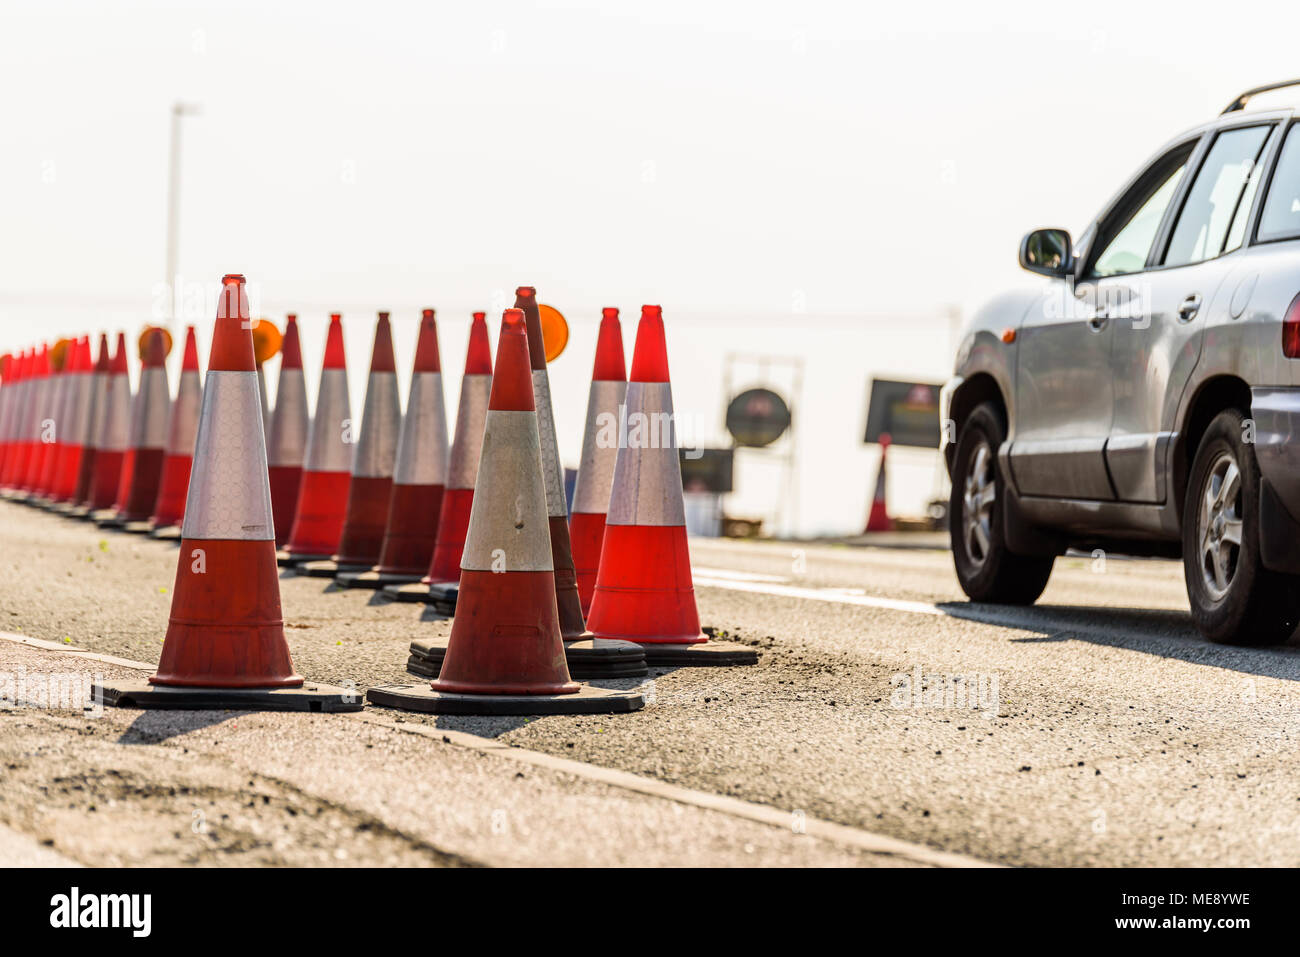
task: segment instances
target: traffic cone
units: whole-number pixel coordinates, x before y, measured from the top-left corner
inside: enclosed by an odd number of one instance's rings
[[[14,400],[18,387],[21,356],[7,353],[0,357],[0,484],[2,484],[10,449],[12,445],[12,424]]]
[[[82,453],[76,480],[76,486],[66,513],[71,517],[84,517],[89,514],[91,493],[95,472],[97,449],[101,439],[107,404],[106,397],[107,380],[111,363],[107,334],[101,333],[96,360],[89,377],[89,389],[90,395]]]
[[[99,682],[92,693],[99,701],[120,706],[174,708],[228,708],[321,711],[357,711],[362,707],[359,697],[344,690],[306,684],[294,671],[284,632],[279,591],[265,447],[243,276],[229,275],[223,278],[203,396],[170,618],[157,673],[145,681]]]
[[[342,571],[367,571],[377,562],[383,541],[391,497],[395,459],[402,419],[388,312],[379,312],[367,389],[353,463],[345,519],[337,552],[332,558],[298,564],[297,573],[317,577],[333,577]]]
[[[378,588],[388,584],[418,581],[429,566],[437,534],[440,510],[446,482],[448,444],[435,311],[425,308],[421,319],[407,404],[397,448],[386,528],[377,566],[364,572],[340,572],[335,579],[341,586]]]
[[[88,516],[94,519],[105,518],[116,500],[128,444],[131,409],[131,394],[127,366],[125,335],[119,332],[116,345],[104,383],[104,390],[101,394],[104,410],[94,463],[94,471],[88,505],[90,510]]]
[[[171,398],[165,362],[167,351],[162,328],[155,328],[146,331],[141,360],[142,364],[138,390],[133,404],[129,441],[123,463],[114,515],[98,522],[100,527],[119,528],[138,533],[147,533],[150,528],[149,521],[157,500],[167,443]]]
[[[39,430],[41,391],[41,368],[42,352],[33,347],[28,353],[24,377],[24,393],[17,418],[13,460],[6,482],[10,498],[19,501],[25,500],[26,494],[23,489],[38,439]]]
[[[167,441],[156,505],[150,520],[150,536],[157,538],[179,538],[191,471],[201,403],[201,386],[194,325],[189,325],[187,330],[177,395],[172,404],[167,433]]]
[[[27,350],[23,350],[11,359],[7,370],[3,387],[4,401],[4,439],[3,456],[0,460],[0,487],[7,498],[13,486],[12,478],[21,451],[24,435],[29,357]]]
[[[461,385],[454,437],[451,446],[446,484],[440,509],[435,545],[427,571],[419,583],[386,585],[383,590],[386,595],[401,601],[435,603],[443,599],[442,586],[449,585],[453,599],[458,584],[461,560],[473,499],[492,378],[492,360],[485,312],[474,312],[472,319],[465,365]]]
[[[47,439],[52,438],[49,426],[51,422],[50,391],[52,384],[52,371],[50,363],[50,350],[48,344],[43,344],[35,365],[32,386],[32,402],[29,412],[27,428],[27,450],[21,464],[21,473],[18,478],[20,495],[25,502],[33,497],[48,443]]]
[[[310,423],[296,314],[288,314],[282,346],[276,403],[272,415],[268,438],[269,477],[277,546],[282,546],[288,541],[296,510]]]
[[[887,512],[886,501],[886,461],[888,447],[892,444],[890,434],[884,433],[879,438],[881,453],[874,493],[865,530],[867,533],[892,531],[893,523]]]
[[[593,635],[638,642],[651,665],[729,665],[757,663],[757,652],[740,644],[710,640],[700,629],[693,587],[685,522],[684,502],[663,322],[660,306],[644,306],[638,327],[626,403],[626,436],[620,436],[600,561],[588,625]]]
[[[328,560],[337,550],[342,530],[351,477],[351,411],[340,313],[331,314],[321,376],[293,524],[284,554],[277,556],[281,565],[296,565],[300,562]]]
[[[69,365],[65,372],[68,379],[60,427],[62,433],[49,486],[49,496],[53,504],[64,506],[73,499],[90,424],[91,396],[93,366],[88,335],[75,340]]]
[[[40,459],[34,466],[35,475],[28,503],[47,508],[51,503],[51,492],[54,481],[54,471],[66,443],[64,434],[70,420],[70,411],[67,407],[71,379],[70,366],[75,358],[75,340],[60,339],[51,351],[51,366],[46,407],[47,418],[42,421]]]
[[[641,693],[584,686],[572,680],[566,665],[558,616],[538,426],[529,367],[529,339],[524,311],[510,308],[504,314],[498,348],[498,359],[487,414],[476,491],[462,561],[459,605],[441,675],[429,685],[371,688],[367,696],[373,704],[437,713],[497,714],[604,713],[635,710],[645,705]]]
[[[581,459],[574,491],[570,530],[577,583],[583,615],[588,615],[595,582],[618,449],[619,424],[627,390],[627,379],[621,327],[616,307],[602,310],[592,381],[590,388]]]

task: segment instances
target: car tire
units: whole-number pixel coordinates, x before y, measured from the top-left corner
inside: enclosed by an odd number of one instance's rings
[[[1213,418],[1196,449],[1183,510],[1183,551],[1185,578],[1192,615],[1198,630],[1210,641],[1240,645],[1263,646],[1285,642],[1300,622],[1300,579],[1265,569],[1260,558],[1259,531],[1260,473],[1252,444],[1243,440],[1245,415],[1232,408]]]
[[[1030,605],[1043,593],[1053,568],[1054,556],[1027,556],[1014,553],[1006,547],[1003,524],[1004,481],[997,463],[997,450],[1005,439],[1006,429],[1002,412],[995,404],[987,402],[976,407],[964,421],[953,460],[952,489],[949,511],[949,528],[956,572],[963,592],[973,601],[1018,605]]]

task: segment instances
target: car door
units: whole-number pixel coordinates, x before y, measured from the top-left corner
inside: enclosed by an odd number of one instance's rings
[[[1111,434],[1115,407],[1115,387],[1112,370],[1112,341],[1116,329],[1111,315],[1132,298],[1137,279],[1144,271],[1196,143],[1195,138],[1168,151],[1145,169],[1102,220],[1077,281],[1057,280],[1029,311],[1017,334],[1016,413],[1015,436],[1009,452],[1012,474],[1020,494],[1091,500],[1112,500],[1116,497],[1107,468],[1105,449]]]
[[[1125,278],[1124,301],[1111,304],[1114,412],[1105,455],[1118,500],[1139,503],[1164,502],[1169,487],[1166,466],[1176,404],[1199,356],[1205,323],[1237,258],[1229,254],[1241,247],[1258,187],[1264,153],[1274,126],[1264,122],[1219,130],[1196,159],[1194,176],[1175,199],[1176,215],[1170,215],[1144,272]]]

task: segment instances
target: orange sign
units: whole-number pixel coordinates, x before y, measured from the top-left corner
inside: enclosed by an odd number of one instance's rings
[[[552,306],[539,303],[539,315],[546,358],[549,363],[557,358],[566,347],[569,337],[569,332],[567,322],[562,314]]]

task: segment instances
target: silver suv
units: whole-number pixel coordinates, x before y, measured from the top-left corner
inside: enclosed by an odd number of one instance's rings
[[[1031,604],[1044,590],[1056,556],[1071,548],[1182,558],[1193,618],[1201,632],[1214,641],[1261,645],[1285,641],[1300,622],[1300,119],[1295,109],[1250,112],[1246,103],[1257,93],[1300,84],[1300,80],[1253,89],[1237,98],[1217,119],[1172,139],[1124,186],[1076,241],[1063,229],[1035,229],[1021,243],[1020,264],[1050,279],[1045,288],[1000,296],[981,310],[965,331],[945,394],[945,453],[953,489],[949,514],[955,565],[962,588],[974,601]]]

